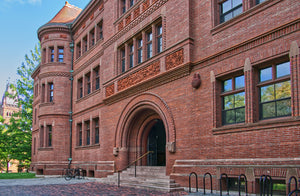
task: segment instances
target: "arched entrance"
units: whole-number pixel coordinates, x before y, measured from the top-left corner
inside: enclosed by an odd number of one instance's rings
[[[148,153],[147,161],[147,165],[150,166],[165,166],[166,164],[166,135],[164,125],[162,121],[162,120],[157,119],[153,121],[155,121],[155,124],[152,126],[150,131],[148,135],[147,142],[147,151],[153,151],[153,153],[149,154]]]
[[[137,165],[144,166],[168,166],[168,157],[171,153],[175,153],[175,142],[176,138],[174,120],[167,104],[157,95],[149,93],[145,93],[135,97],[126,105],[121,114],[116,129],[114,149],[114,154],[117,158],[117,168],[125,168],[128,164],[138,160]],[[154,154],[141,158],[140,157],[149,151],[154,151]]]

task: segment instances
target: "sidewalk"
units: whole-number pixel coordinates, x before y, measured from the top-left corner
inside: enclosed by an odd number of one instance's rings
[[[60,195],[65,196],[92,196],[96,195],[111,196],[139,196],[137,195],[148,196],[160,195],[169,196],[175,196],[188,195],[185,192],[167,193],[155,191],[125,187],[118,187],[113,185],[109,185],[96,182],[92,179],[74,179],[67,181],[63,178],[38,178],[34,179],[28,179],[6,180],[0,180],[0,196],[56,196]]]

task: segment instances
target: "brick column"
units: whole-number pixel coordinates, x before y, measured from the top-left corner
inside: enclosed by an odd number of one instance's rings
[[[290,57],[290,61],[291,79],[291,102],[292,112],[292,116],[300,116],[300,72],[300,58],[299,47],[296,41],[293,41],[291,44],[289,56]]]
[[[213,110],[213,128],[217,128],[217,110],[218,112],[216,101],[216,87],[215,76],[213,71],[211,71],[210,74],[211,83],[213,91],[212,89],[212,92],[213,102],[212,106]]]
[[[47,63],[49,62],[49,47],[47,46],[44,48],[46,49],[44,58],[45,58],[44,62]]]
[[[152,24],[152,56],[155,56],[157,53],[157,39],[156,41],[157,37],[156,37],[157,35],[157,31],[156,33],[157,29],[156,31],[156,25],[154,24]]]
[[[135,66],[139,63],[137,63],[138,55],[137,48],[138,48],[137,44],[136,37],[133,38],[133,42],[134,52],[133,53],[134,57],[133,62],[133,66]]]
[[[47,147],[47,125],[45,121],[44,120],[43,134],[44,132],[43,137],[43,147]]]
[[[128,45],[129,44],[125,43],[125,70],[126,72],[129,68],[129,50]]]
[[[245,123],[252,123],[254,122],[253,113],[254,109],[253,98],[253,82],[252,68],[251,63],[249,58],[248,57],[245,61],[244,68],[245,86]]]
[[[86,135],[85,122],[86,121],[82,120],[82,146],[85,146],[86,144]]]
[[[58,62],[58,48],[56,43],[54,46],[54,62]]]
[[[144,30],[142,33],[143,46],[142,47],[142,62],[146,61],[147,57],[147,51],[146,46],[147,40],[146,33]]]
[[[95,132],[95,126],[92,116],[90,116],[90,145],[96,144],[95,143],[95,138],[94,140]]]

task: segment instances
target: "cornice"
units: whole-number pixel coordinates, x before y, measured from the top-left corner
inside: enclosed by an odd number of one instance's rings
[[[39,40],[41,40],[42,36],[46,33],[54,33],[61,32],[70,33],[69,25],[71,24],[61,23],[48,23],[50,24],[46,24],[39,28],[38,31],[37,30]]]
[[[202,59],[193,63],[196,66],[200,64],[201,64],[201,67],[205,67],[214,64],[223,60],[252,49],[270,42],[290,34],[296,32],[300,30],[300,18],[297,19],[292,21],[275,28],[271,30],[254,37],[243,42],[228,48],[222,51],[209,56]]]
[[[70,73],[68,72],[50,72],[48,73],[44,73],[39,75],[39,79],[42,79],[48,77],[70,77]]]

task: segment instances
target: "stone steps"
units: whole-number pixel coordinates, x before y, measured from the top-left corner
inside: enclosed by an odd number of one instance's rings
[[[135,178],[134,173],[134,167],[131,167],[121,173],[120,174],[120,186],[123,186],[139,188],[151,190],[163,191],[166,192],[183,191],[184,189],[177,183],[172,179],[170,179],[170,177],[166,175],[166,168],[164,167],[153,167],[141,166],[137,166],[136,174],[137,174]],[[99,179],[98,181],[104,183],[117,185],[118,181],[118,175],[119,174],[115,173],[114,174],[109,176],[106,178]]]

